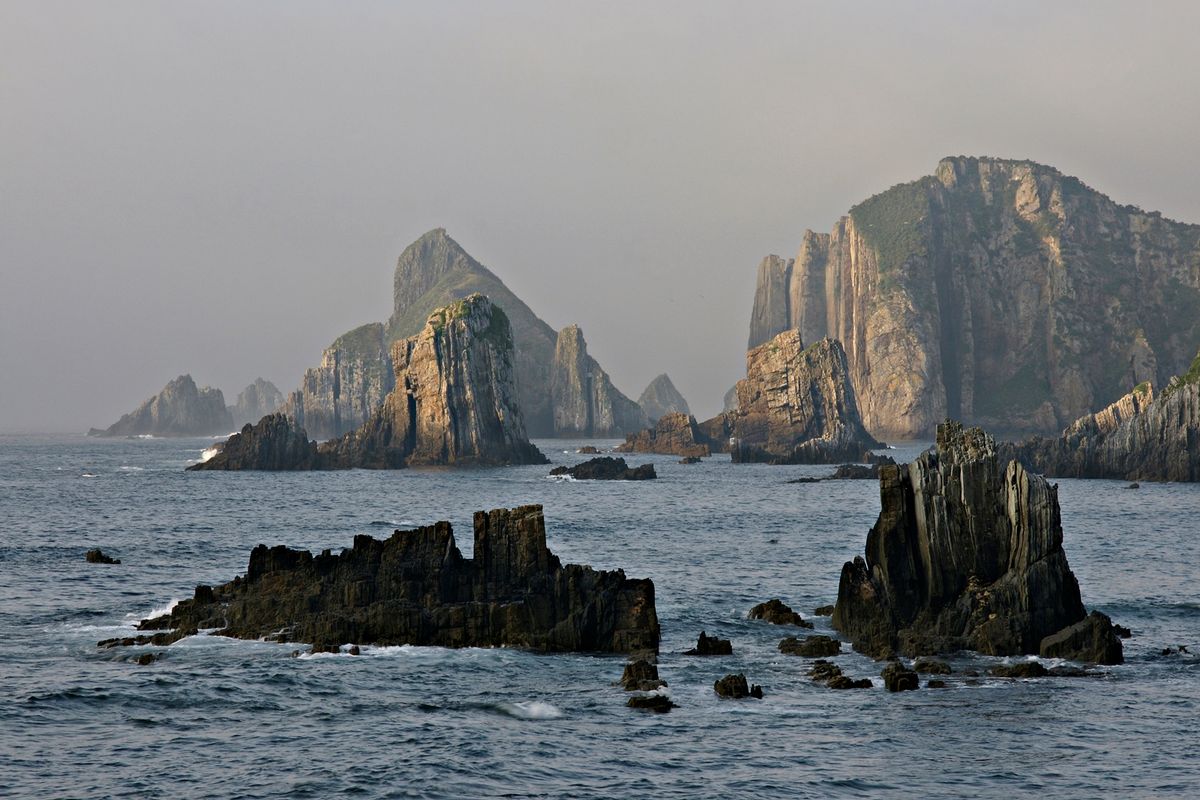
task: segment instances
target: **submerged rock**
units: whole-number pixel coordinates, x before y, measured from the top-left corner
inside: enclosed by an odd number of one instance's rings
[[[1041,663],[1034,661],[1026,661],[1012,664],[997,665],[990,670],[991,676],[1010,678],[1030,678],[1045,677],[1051,673]]]
[[[883,466],[880,477],[882,510],[867,538],[866,558],[859,557],[843,567],[832,625],[852,639],[856,649],[873,655],[896,649],[910,657],[969,648],[990,655],[1036,654],[1043,639],[1086,617],[1077,582],[1062,550],[1062,531],[1056,488],[1018,463],[998,464],[994,441],[978,428],[964,431],[960,424],[949,421],[938,427],[936,447],[907,466]]]
[[[779,599],[775,598],[759,604],[752,608],[748,615],[749,619],[761,620],[778,625],[793,625],[809,629],[813,628],[813,624],[804,620],[799,613],[794,611]]]
[[[219,389],[198,387],[190,375],[184,374],[171,381],[156,395],[106,429],[91,429],[87,435],[104,437],[127,436],[143,436],[176,437],[224,434],[234,428],[233,418],[226,407],[223,394]]]
[[[697,646],[685,652],[684,655],[697,656],[709,656],[732,655],[732,646],[730,640],[720,638],[706,635],[706,632],[702,631],[699,636]]]
[[[599,571],[583,565],[563,565],[547,547],[542,507],[534,505],[474,514],[474,558],[462,558],[449,522],[395,533],[385,541],[356,535],[353,546],[336,555],[260,545],[252,551],[246,575],[221,586],[198,586],[193,598],[178,603],[169,614],[139,623],[142,630],[218,628],[218,636],[311,643],[315,648],[338,647],[344,643],[462,647],[516,646],[541,651],[656,652],[660,638],[652,581],[627,579],[622,571]]]
[[[714,683],[714,690],[717,695],[723,698],[740,699],[751,697],[762,700],[763,694],[761,686],[749,684],[744,674],[729,674]]]
[[[626,436],[626,441],[616,448],[616,452],[631,452],[665,454],[696,458],[709,456],[711,452],[709,440],[699,429],[694,417],[681,413],[669,413],[660,417],[652,427]]]
[[[823,635],[815,635],[801,639],[794,637],[787,637],[779,642],[778,649],[782,653],[810,658],[821,658],[836,655],[841,652],[841,643],[836,639]]]
[[[91,549],[86,552],[85,559],[87,563],[93,563],[114,565],[118,565],[122,562],[118,559],[115,559],[107,555],[101,549]]]
[[[573,466],[560,466],[551,470],[550,476],[568,476],[578,480],[645,480],[657,478],[653,464],[644,464],[631,469],[622,457],[597,457]]]
[[[690,414],[689,406],[686,401],[676,388],[667,374],[663,373],[654,378],[639,397],[638,402],[652,426],[659,419],[668,414],[681,414],[685,416]]]
[[[671,701],[668,696],[660,694],[648,694],[646,695],[635,695],[628,698],[626,705],[631,708],[650,711],[658,713],[666,713],[675,708],[679,707]]]
[[[830,679],[827,683],[828,688],[840,690],[855,689],[869,689],[873,687],[873,683],[869,678],[854,679],[844,675],[839,675]]]
[[[953,673],[950,665],[943,661],[926,657],[922,657],[915,660],[912,665],[912,669],[918,673],[923,674],[940,674],[944,675]]]

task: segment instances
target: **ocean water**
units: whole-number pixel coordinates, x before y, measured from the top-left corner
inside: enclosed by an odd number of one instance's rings
[[[1124,664],[1088,678],[1017,681],[950,677],[950,689],[889,694],[879,685],[879,665],[849,651],[836,659],[850,676],[876,678],[873,690],[837,692],[809,682],[804,659],[779,654],[776,643],[793,630],[745,619],[751,605],[777,596],[805,615],[835,598],[841,563],[860,553],[880,505],[875,481],[786,483],[830,468],[733,465],[722,455],[687,467],[666,456],[632,456],[656,464],[659,480],[637,483],[555,481],[540,467],[478,470],[310,473],[184,473],[210,440],[94,440],[71,436],[1,436],[0,441],[0,796],[27,797],[860,797],[1103,797],[1194,797],[1200,794],[1200,486],[1060,480],[1066,551],[1087,603],[1133,629]],[[128,633],[134,622],[191,594],[196,584],[223,582],[243,572],[256,543],[338,549],[362,532],[385,537],[395,528],[450,519],[469,557],[473,511],[526,503],[544,504],[550,548],[565,560],[654,579],[663,635],[659,669],[678,708],[664,716],[626,709],[621,656],[541,655],[511,649],[363,648],[363,655],[290,656],[297,646],[197,636],[164,648],[96,649],[97,640]],[[714,679],[738,671],[764,687],[764,700],[722,701],[711,691]],[[733,640],[733,656],[703,659],[681,656],[702,629]],[[538,441],[553,462],[574,463],[580,442]],[[82,556],[93,546],[123,560],[120,566],[88,565]],[[998,661],[966,654],[950,660],[957,672]],[[140,667],[132,659],[146,650],[164,650],[163,660]],[[1162,647],[1188,645],[1195,654],[1160,655]]]

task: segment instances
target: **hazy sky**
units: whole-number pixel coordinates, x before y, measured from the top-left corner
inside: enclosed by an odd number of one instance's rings
[[[337,334],[390,313],[392,269],[406,243],[441,225],[555,328],[578,322],[596,358],[634,399],[653,375],[667,370],[701,417],[718,411],[723,393],[741,373],[757,262],[768,252],[794,256],[805,228],[827,231],[852,204],[893,184],[930,173],[944,154],[1002,155],[1048,162],[1122,201],[1200,223],[1200,47],[1199,3],[893,3],[649,3],[117,2],[0,1],[0,430],[78,430],[108,425],[182,372],[225,390],[227,401],[259,374],[289,392]]]

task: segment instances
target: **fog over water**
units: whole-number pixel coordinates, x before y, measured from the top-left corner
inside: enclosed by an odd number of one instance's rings
[[[932,172],[939,157],[957,153],[1029,158],[1053,165],[1121,201],[1200,223],[1197,150],[1200,5],[1189,3],[858,3],[849,8],[827,3],[472,3],[1,2],[0,18],[0,430],[80,431],[109,424],[183,372],[225,391],[227,402],[259,374],[288,392],[340,332],[390,313],[392,268],[405,244],[440,225],[554,327],[580,323],[593,354],[633,398],[659,372],[668,371],[699,416],[713,413],[741,371],[757,262],[768,252],[794,256],[805,227],[825,231],[854,203],[897,182]]]

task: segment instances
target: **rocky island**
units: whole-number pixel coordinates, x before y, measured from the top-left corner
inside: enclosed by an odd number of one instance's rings
[[[616,389],[608,375],[589,354],[581,329],[576,324],[562,329],[557,337],[550,383],[555,435],[562,436],[603,437],[618,436],[644,427],[648,421],[641,407]]]
[[[220,586],[198,586],[193,597],[177,604],[169,614],[140,622],[140,630],[186,632],[217,628],[217,636],[311,643],[316,651],[334,649],[344,644],[427,645],[450,647],[518,647],[550,652],[574,651],[627,653],[658,650],[660,636],[652,580],[627,578],[621,570],[601,571],[575,564],[563,565],[547,547],[542,506],[533,505],[474,514],[474,558],[467,559],[459,552],[450,522],[397,532],[383,541],[364,535],[355,536],[353,546],[336,555],[260,545],[251,552],[246,574]],[[166,644],[174,633],[157,640]]]
[[[1103,663],[1121,663],[1122,647],[1110,620],[1102,615],[1088,616],[1063,548],[1057,488],[1015,461],[1000,463],[993,439],[977,427],[966,431],[959,423],[948,421],[938,427],[936,447],[908,465],[885,465],[880,468],[881,513],[867,537],[866,555],[843,565],[832,625],[851,639],[856,649],[876,657],[887,657],[897,651],[912,657],[968,649],[991,655],[1037,654]]]
[[[223,393],[218,389],[207,387],[199,388],[190,375],[184,374],[169,382],[158,394],[142,403],[136,410],[122,416],[116,423],[103,430],[93,428],[87,432],[89,436],[109,437],[128,436],[144,436],[175,437],[202,436],[228,433],[234,426],[233,418],[225,404]]]
[[[678,413],[686,416],[691,413],[686,400],[677,389],[667,374],[663,373],[655,377],[638,398],[638,404],[646,415],[650,424],[656,423],[658,419],[665,415]]]
[[[547,463],[545,457],[527,439],[522,415],[516,401],[512,336],[506,315],[484,295],[476,294],[431,313],[421,334],[393,343],[391,355],[395,387],[364,425],[340,438],[320,443],[310,442],[304,429],[282,414],[267,417],[230,438],[219,452],[207,461],[191,466],[189,470],[240,470],[387,469],[437,465],[474,466]]]
[[[667,454],[680,456],[686,458],[699,458],[711,455],[712,447],[708,436],[701,431],[694,417],[682,412],[673,412],[665,414],[658,418],[652,427],[626,436],[626,441],[614,449],[618,452]]]

